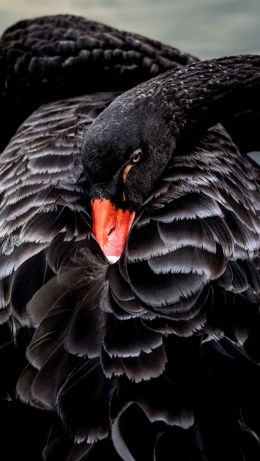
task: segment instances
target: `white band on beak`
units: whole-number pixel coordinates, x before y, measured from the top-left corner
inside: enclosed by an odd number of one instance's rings
[[[120,259],[120,256],[106,256],[109,262],[112,264],[116,262]]]

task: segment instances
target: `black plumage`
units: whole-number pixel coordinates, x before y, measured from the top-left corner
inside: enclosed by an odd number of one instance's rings
[[[246,141],[238,132],[242,119],[245,125],[258,117],[260,60],[258,56],[236,57],[197,63],[195,58],[138,35],[121,32],[100,24],[69,16],[55,16],[23,21],[8,29],[0,41],[2,145],[4,149],[0,158],[0,225],[1,257],[0,261],[1,339],[1,407],[5,418],[10,415],[16,426],[6,423],[6,445],[16,438],[23,451],[25,439],[28,447],[27,459],[75,461],[108,459],[134,461],[178,459],[184,461],[257,460],[260,452],[259,383],[259,263],[260,233],[259,168],[243,154],[257,139]],[[117,206],[136,210],[136,216],[121,257],[115,264],[109,264],[92,232],[91,202],[96,196],[109,198]],[[36,429],[21,422],[27,416],[35,419],[41,435],[34,440]],[[136,149],[142,150],[136,165],[131,160]],[[238,145],[221,125],[211,126],[220,122],[226,124]]]

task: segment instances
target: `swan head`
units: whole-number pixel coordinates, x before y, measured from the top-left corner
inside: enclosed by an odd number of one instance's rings
[[[92,184],[92,195],[109,199],[118,207],[127,208],[138,211],[167,165],[172,155],[176,142],[171,134],[169,124],[167,119],[170,115],[167,110],[167,106],[151,91],[142,92],[142,84],[139,87],[129,91],[116,98],[99,116],[90,127],[84,137],[82,153],[83,165]]]
[[[191,65],[173,72],[169,71],[124,93],[114,100],[99,116],[90,128],[85,137],[82,154],[83,163],[92,183],[92,205],[105,199],[113,206],[113,216],[107,212],[103,215],[97,205],[93,214],[94,223],[117,223],[115,216],[120,209],[130,213],[124,228],[129,229],[133,212],[139,210],[168,164],[176,148],[176,143],[188,138],[190,143],[192,138],[216,123],[225,121],[232,114],[254,109],[260,85],[259,55],[222,58]],[[116,226],[108,224],[99,232],[107,234],[105,241],[109,242]],[[120,246],[122,252],[126,240],[123,236]],[[106,255],[106,248],[102,243],[104,251]],[[121,235],[128,235],[124,230]],[[104,218],[100,222],[100,215]]]
[[[93,223],[93,232],[104,253],[113,261],[120,256],[124,248],[135,215],[140,209],[170,160],[175,144],[167,122],[168,111],[152,91],[143,93],[139,87],[120,96],[108,107],[103,111],[91,126],[85,135],[82,152],[83,165],[92,185],[91,192]]]

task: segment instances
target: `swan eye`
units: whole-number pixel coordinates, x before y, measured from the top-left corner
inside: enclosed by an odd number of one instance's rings
[[[126,166],[123,171],[123,182],[126,183],[128,176],[129,172],[134,165],[140,162],[142,156],[142,152],[141,149],[137,149],[132,155],[130,158],[130,160]]]
[[[141,149],[137,149],[133,154],[131,158],[131,163],[135,164],[140,162],[142,156],[142,152]]]

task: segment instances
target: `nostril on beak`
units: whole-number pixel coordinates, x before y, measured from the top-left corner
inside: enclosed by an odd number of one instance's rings
[[[108,235],[109,237],[115,229],[115,227],[113,227],[109,230]]]

